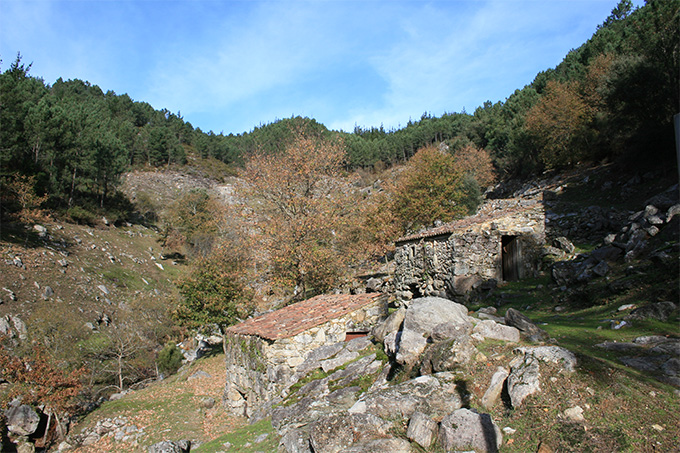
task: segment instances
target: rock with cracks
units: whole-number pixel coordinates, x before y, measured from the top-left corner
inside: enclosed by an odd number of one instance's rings
[[[446,416],[440,423],[439,437],[439,441],[446,452],[458,451],[471,448],[478,452],[497,452],[502,444],[502,434],[499,428],[493,421],[490,415],[486,414],[481,414],[469,409],[461,408]]]

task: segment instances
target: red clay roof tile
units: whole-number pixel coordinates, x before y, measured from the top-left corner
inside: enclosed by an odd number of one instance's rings
[[[228,333],[257,336],[271,340],[289,338],[311,328],[341,317],[373,302],[383,294],[377,293],[367,293],[354,295],[347,294],[329,295],[321,295],[242,322],[227,329]]]

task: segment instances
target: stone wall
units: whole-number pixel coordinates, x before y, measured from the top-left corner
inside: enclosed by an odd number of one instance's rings
[[[541,248],[545,241],[545,214],[541,200],[506,199],[487,201],[477,215],[451,224],[449,229],[443,228],[433,229],[431,235],[425,232],[397,243],[395,255],[395,285],[397,298],[407,301],[414,297],[427,296],[436,296],[450,298],[466,294],[470,289],[486,282],[494,283],[502,280],[502,240],[504,236],[515,237],[520,256],[519,277],[532,276],[536,271],[540,258]]]
[[[224,395],[225,406],[231,414],[239,416],[251,416],[263,404],[274,399],[278,396],[297,380],[295,373],[297,367],[302,364],[309,353],[321,346],[345,341],[346,332],[367,332],[387,316],[387,305],[384,298],[378,298],[374,302],[344,316],[311,328],[291,337],[272,340],[253,335],[243,335],[228,333],[225,339],[225,347],[227,371],[227,380]]]

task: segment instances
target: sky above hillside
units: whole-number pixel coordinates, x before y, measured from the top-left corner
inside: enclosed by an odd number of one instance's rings
[[[437,116],[447,112],[473,111],[485,101],[504,101],[513,91],[531,82],[538,72],[556,66],[569,50],[582,45],[610,13],[619,0],[549,0],[352,1],[87,0],[0,0],[0,56],[4,72],[21,51],[24,64],[33,63],[30,74],[51,84],[59,78],[85,80],[102,88],[178,113],[201,130],[236,134],[249,131],[255,126],[298,115],[314,118],[332,129],[351,132],[355,126],[397,128],[427,112]]]

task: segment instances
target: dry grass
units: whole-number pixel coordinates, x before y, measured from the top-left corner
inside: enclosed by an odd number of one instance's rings
[[[127,417],[128,423],[143,429],[144,435],[140,437],[137,444],[133,443],[116,442],[110,437],[104,437],[94,445],[75,449],[79,453],[87,453],[129,451],[146,451],[148,446],[163,440],[176,440],[187,439],[204,443],[244,426],[245,419],[227,415],[220,403],[226,379],[225,373],[224,356],[220,354],[202,359],[183,369],[176,375],[127,395],[120,400],[105,403],[102,407],[90,414],[71,431],[76,434],[94,427],[98,421],[116,417]],[[216,402],[212,409],[201,408],[201,400],[208,397],[213,398]],[[209,377],[191,377],[201,371],[207,373]]]

